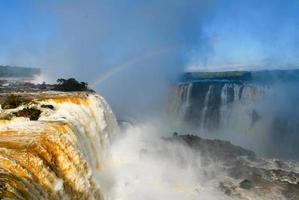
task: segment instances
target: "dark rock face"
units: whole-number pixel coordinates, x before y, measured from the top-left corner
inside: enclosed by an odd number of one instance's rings
[[[225,179],[219,179],[219,188],[224,194],[233,198],[234,199],[247,199],[246,196],[248,192],[254,193],[256,195],[261,199],[276,198],[284,198],[294,200],[298,198],[299,194],[299,173],[297,170],[299,166],[299,163],[294,161],[273,160],[258,158],[253,152],[232,144],[229,142],[221,140],[215,140],[205,139],[192,135],[177,135],[167,140],[174,142],[180,142],[186,145],[195,151],[197,151],[203,162],[203,165],[207,165],[211,162],[222,162],[222,171],[226,173],[228,177]]]
[[[39,119],[41,112],[38,108],[33,107],[29,108],[27,107],[23,109],[18,111],[19,112],[12,113],[17,117],[26,117],[30,119],[31,120],[35,121]]]
[[[45,104],[40,106],[43,108],[47,108],[53,110],[54,110],[54,106],[49,104]]]
[[[235,161],[237,157],[242,157],[240,156],[246,157],[251,160],[256,158],[256,156],[254,152],[232,144],[230,142],[216,139],[212,140],[200,138],[200,137],[192,135],[181,135],[176,137],[176,139],[184,143],[188,146],[195,150],[199,151],[204,158],[207,157],[216,161],[229,162]]]
[[[182,75],[181,80],[182,82],[199,81],[222,81],[239,83],[254,82],[264,83],[268,82],[272,83],[278,81],[298,81],[299,79],[299,69],[292,69],[288,70],[270,70],[248,71],[234,71],[212,72],[188,72]]]
[[[253,187],[253,182],[247,179],[243,180],[242,182],[240,182],[239,186],[241,187],[239,188],[247,189],[248,190],[253,188],[254,186]]]

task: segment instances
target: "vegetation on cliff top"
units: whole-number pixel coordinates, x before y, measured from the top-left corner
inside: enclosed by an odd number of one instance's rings
[[[54,89],[52,90],[61,91],[93,91],[88,88],[88,83],[84,82],[79,82],[75,79],[74,78],[64,79],[61,78],[57,80],[57,84],[54,85]]]
[[[29,103],[30,103],[31,100],[17,95],[12,94],[10,95],[9,95],[5,98],[3,102],[1,102],[1,105],[3,109],[12,109],[16,108],[21,105],[25,105]]]
[[[34,107],[29,108],[27,107],[14,113],[13,114],[17,117],[25,117],[30,119],[31,120],[38,120],[40,116],[41,112],[40,110]]]

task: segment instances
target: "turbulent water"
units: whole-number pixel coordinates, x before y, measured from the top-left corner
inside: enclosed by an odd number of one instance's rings
[[[23,95],[32,99],[28,107],[35,107],[42,111],[41,115],[37,121],[31,121],[26,118],[18,117],[8,120],[0,120],[0,197],[8,199],[103,199],[101,189],[99,183],[94,177],[94,173],[102,169],[106,152],[113,136],[118,129],[115,118],[110,108],[103,98],[97,95],[88,93],[27,93]],[[22,109],[24,105],[14,109],[1,110],[2,115],[12,113]]]

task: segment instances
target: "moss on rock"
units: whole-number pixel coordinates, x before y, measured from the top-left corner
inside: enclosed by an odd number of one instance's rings
[[[5,98],[3,102],[1,102],[1,105],[3,109],[13,109],[19,107],[21,105],[25,105],[30,103],[31,101],[32,100],[16,95],[12,94],[10,95],[9,95]]]
[[[12,113],[17,117],[25,117],[30,119],[31,120],[38,120],[40,116],[41,112],[40,110],[34,107],[28,108],[28,107],[21,110],[17,111],[19,112]]]

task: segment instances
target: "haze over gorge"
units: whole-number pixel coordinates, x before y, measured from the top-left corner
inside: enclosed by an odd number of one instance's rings
[[[170,90],[167,114],[162,117],[136,121],[117,120],[110,107],[103,97],[88,89],[83,82],[79,83],[71,79],[60,79],[57,85],[45,84],[33,84],[11,79],[3,80],[1,89],[0,160],[0,197],[5,199],[199,199],[295,199],[299,196],[298,182],[299,176],[298,149],[298,142],[296,135],[298,128],[298,120],[289,120],[294,116],[297,94],[288,95],[288,104],[293,109],[273,110],[263,104],[276,93],[287,95],[299,81],[298,70],[277,71],[259,71],[251,72],[245,71],[197,73],[187,73],[183,75],[180,82]],[[274,103],[287,103],[278,99]],[[246,146],[249,150],[236,145]],[[225,140],[233,141],[233,144]]]
[[[299,200],[299,194],[299,38],[299,1],[295,0],[187,0],[53,0],[49,1],[35,0],[9,0],[0,2],[0,101],[0,200],[37,200]]]

